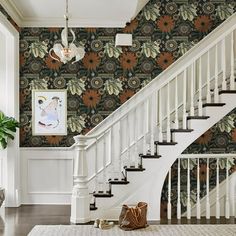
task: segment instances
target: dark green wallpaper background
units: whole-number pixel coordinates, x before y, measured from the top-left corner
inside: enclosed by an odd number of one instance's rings
[[[69,63],[63,64],[52,59],[48,54],[49,49],[53,46],[55,42],[60,42],[62,28],[21,28],[20,37],[20,97],[21,147],[69,146],[73,144],[73,136],[80,133],[84,134],[95,126],[143,87],[187,51],[192,46],[200,40],[234,12],[235,8],[235,1],[161,1],[152,0],[136,18],[123,29],[105,28],[88,28],[84,29],[78,28],[74,29],[76,36],[76,44],[83,43],[86,49],[86,56],[76,64]],[[68,136],[32,136],[31,123],[31,90],[32,89],[68,89]],[[114,48],[114,35],[120,32],[133,33],[133,46],[124,48]],[[228,147],[223,146],[219,139],[213,138],[206,144],[197,142],[201,147],[195,145],[186,151],[212,151],[212,147],[227,151]],[[227,143],[232,141],[233,133],[227,133]],[[215,132],[212,130],[212,138]]]

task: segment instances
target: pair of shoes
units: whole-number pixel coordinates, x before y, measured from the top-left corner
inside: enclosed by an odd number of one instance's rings
[[[96,228],[105,229],[109,229],[113,227],[114,226],[114,222],[109,222],[106,220],[100,219],[96,219],[94,223],[94,227]]]
[[[109,229],[113,227],[114,226],[114,222],[109,222],[106,220],[100,219],[99,228],[102,229]]]

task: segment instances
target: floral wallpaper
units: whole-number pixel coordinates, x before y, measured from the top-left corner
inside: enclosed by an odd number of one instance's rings
[[[119,28],[75,28],[76,40],[77,45],[81,44],[85,46],[86,54],[82,60],[75,64],[69,63],[63,64],[51,58],[48,52],[56,42],[60,42],[62,28],[17,28],[20,32],[20,121],[21,125],[20,134],[20,141],[21,147],[71,146],[73,142],[73,136],[80,133],[85,134],[95,126],[175,61],[227,18],[235,12],[236,4],[234,0],[215,0],[210,1],[202,0],[197,1],[179,0],[174,1],[168,0],[161,1],[151,0],[141,13],[123,29]],[[68,89],[68,136],[32,136],[31,118],[32,114],[31,101],[31,89]],[[236,108],[188,147],[183,153],[236,153]],[[181,192],[182,212],[186,210],[187,163],[184,159],[181,163]],[[115,33],[133,33],[133,47],[114,47],[114,41]],[[176,216],[177,190],[177,162],[172,165],[172,215]],[[196,201],[196,160],[190,159],[191,170],[191,201],[193,205]],[[206,159],[200,159],[201,198],[206,194]],[[161,217],[166,218],[168,192],[166,179],[162,193]],[[216,177],[216,161],[210,160],[210,189],[214,188]],[[220,160],[220,181],[225,180],[225,160]],[[233,160],[229,160],[231,174],[236,166]],[[1,6],[0,11],[15,25],[13,21]]]
[[[60,42],[62,28],[21,28],[20,37],[20,106],[21,138],[20,142],[22,147],[61,146],[70,146],[73,142],[73,136],[80,133],[84,134],[90,130],[160,73],[181,56],[190,48],[228,17],[235,11],[235,1],[182,1],[162,1],[152,0],[135,19],[122,29],[106,28],[75,28],[76,44],[84,44],[86,51],[86,55],[82,60],[74,64],[70,63],[64,64],[53,59],[49,56],[48,52],[56,42]],[[32,110],[31,105],[31,89],[68,89],[68,136],[32,136],[31,121]],[[133,47],[114,47],[114,40],[115,33],[133,33]]]

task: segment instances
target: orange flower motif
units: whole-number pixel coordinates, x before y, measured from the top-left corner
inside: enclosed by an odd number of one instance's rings
[[[23,128],[20,128],[20,143],[24,143],[26,136],[26,134]]]
[[[131,33],[136,30],[136,29],[138,26],[138,21],[135,19],[133,20],[129,23],[127,23],[127,24],[123,31],[126,33]]]
[[[92,107],[92,108],[96,107],[99,102],[101,98],[100,94],[95,90],[94,90],[90,89],[92,90],[87,90],[82,97],[83,101],[84,104],[88,107]]]
[[[203,145],[205,144],[205,145],[209,143],[212,138],[212,132],[209,130],[207,131],[196,140],[196,143]]]
[[[54,145],[58,145],[63,138],[63,136],[46,136],[46,139],[48,143]]]
[[[54,27],[49,27],[48,30],[50,32],[55,33],[59,32],[60,28]]]
[[[204,33],[209,31],[212,25],[212,23],[209,16],[206,16],[205,15],[201,16],[197,17],[197,18],[194,23],[195,27],[199,32],[203,32]]]
[[[86,53],[86,54],[82,61],[83,61],[84,67],[91,70],[95,70],[99,65],[100,63],[100,59],[97,53],[93,52],[90,52]]]
[[[163,52],[163,54],[162,52],[157,60],[157,63],[161,68],[163,70],[165,69],[174,62],[174,58],[172,54],[168,52]]]
[[[20,65],[23,66],[25,64],[26,60],[23,53],[21,53],[20,56]]]
[[[89,27],[91,28],[85,28],[86,31],[90,33],[95,33],[96,32],[96,28],[95,28]]]
[[[134,91],[130,90],[125,90],[125,92],[124,90],[120,96],[120,100],[122,104],[125,102],[134,95]]]
[[[160,18],[157,22],[157,25],[159,29],[163,32],[169,32],[174,28],[174,24],[175,25],[173,20],[171,16],[166,15],[161,17]]]
[[[125,54],[124,52],[120,58],[121,67],[126,70],[128,70],[133,69],[134,65],[135,67],[137,63],[137,58],[135,54],[135,53],[130,52],[126,52]]]
[[[199,178],[200,182],[205,182],[207,177],[207,164],[200,164],[199,167]],[[195,168],[194,171],[194,175],[197,179],[197,168]],[[209,167],[209,176],[211,176],[211,170]]]
[[[231,134],[232,139],[235,143],[236,141],[236,128],[234,128]]]
[[[58,71],[62,65],[62,62],[55,60],[54,60],[49,54],[45,60],[45,62],[48,68],[54,70]],[[54,52],[53,54],[52,52],[53,57],[57,58],[59,59]]]
[[[20,92],[20,106],[23,106],[25,102],[26,98],[26,95],[22,89]]]

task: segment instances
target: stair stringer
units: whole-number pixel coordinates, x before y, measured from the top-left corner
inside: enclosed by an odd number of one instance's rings
[[[134,172],[128,173],[128,181],[130,182],[128,185],[114,186],[112,192],[115,196],[106,200],[102,199],[97,199],[97,204],[98,210],[91,213],[92,219],[99,218],[118,219],[122,204],[134,205],[140,201],[144,201],[148,203],[148,220],[160,220],[161,193],[164,182],[169,170],[174,162],[187,147],[211,127],[236,107],[236,94],[220,94],[220,102],[225,103],[224,107],[204,107],[204,114],[210,117],[206,120],[188,120],[188,128],[195,130],[190,133],[174,133],[174,140],[178,143],[174,146],[158,146],[158,152],[162,157],[159,159],[143,159],[143,166],[146,170],[143,172]]]

